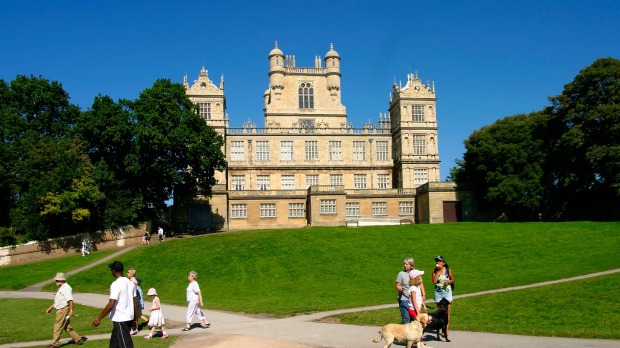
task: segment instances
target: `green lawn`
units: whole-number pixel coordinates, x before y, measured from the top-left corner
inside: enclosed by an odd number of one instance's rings
[[[620,268],[620,223],[568,222],[564,223],[472,223],[362,227],[318,227],[298,229],[249,231],[237,233],[221,233],[189,238],[171,238],[162,243],[156,243],[131,250],[120,257],[127,267],[136,267],[145,292],[150,287],[156,287],[163,303],[184,305],[188,271],[194,270],[198,272],[206,308],[252,313],[261,313],[277,317],[342,308],[396,303],[395,279],[405,257],[414,256],[419,269],[430,272],[434,265],[434,256],[440,254],[445,256],[456,277],[456,294],[461,294],[565,278],[605,270]],[[523,307],[554,312],[568,311],[564,294],[542,289],[536,289],[546,295],[535,301],[527,301],[522,291],[500,296],[516,296],[519,302],[492,308],[503,313],[520,313]],[[70,277],[69,281],[75,292],[108,293],[112,278],[105,264]],[[481,331],[494,331],[484,322],[477,323],[466,318],[465,314],[476,313],[472,308],[484,308],[496,295],[455,301],[454,329]],[[370,312],[370,319],[360,319],[359,323],[375,325],[398,321],[398,312],[395,308],[385,315],[380,311]],[[607,295],[590,286],[580,286],[586,293],[578,295],[593,304],[607,302]],[[540,321],[525,321],[525,327],[494,325],[498,331],[515,330],[532,335],[535,330],[526,326],[543,326]],[[59,267],[42,263],[37,271],[53,275]],[[612,307],[606,305],[598,315],[605,317],[613,315]],[[430,275],[425,275],[427,293],[432,294]],[[618,337],[615,331],[604,337]],[[465,327],[464,322],[473,323],[473,327]],[[8,278],[24,277],[18,273]],[[590,284],[585,281],[572,284]]]
[[[617,324],[620,320],[620,303],[617,299],[620,289],[620,274],[616,274],[603,276],[577,281],[527,289],[454,300],[451,310],[451,330],[490,332],[509,334],[607,339],[620,339],[620,329]],[[332,316],[345,324],[381,326],[391,322],[399,323],[401,319],[397,307],[390,309],[350,313]]]
[[[0,290],[15,290],[22,289],[35,284],[54,278],[57,272],[68,272],[86,265],[118,251],[119,250],[107,250],[92,252],[87,257],[83,257],[79,254],[50,260],[27,264],[5,267],[0,267],[0,271],[2,275],[0,278]],[[55,288],[55,283],[53,289]]]
[[[0,322],[0,345],[16,342],[51,340],[55,317],[55,313],[45,314],[45,310],[54,301],[51,295],[50,300],[28,299],[0,299],[0,312],[3,318]],[[87,337],[94,334],[110,334],[112,330],[111,322],[107,318],[102,321],[100,326],[95,329],[92,325],[92,321],[102,310],[85,306],[75,303],[74,308],[74,316],[71,320],[71,324],[79,335]],[[155,339],[148,341],[142,338],[149,331],[144,328],[134,339],[134,346],[154,348],[167,347],[173,344],[178,337],[171,336],[167,339]],[[90,340],[85,343],[89,348],[110,346],[108,340]],[[64,331],[61,337],[61,343],[70,338]]]

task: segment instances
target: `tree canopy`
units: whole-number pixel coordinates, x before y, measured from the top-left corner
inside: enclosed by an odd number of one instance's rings
[[[541,215],[549,219],[616,219],[620,217],[619,205],[620,201],[620,129],[620,61],[612,57],[597,60],[578,74],[573,81],[565,85],[562,94],[550,98],[551,106],[528,115],[510,116],[474,132],[465,142],[466,152],[451,173],[451,179],[462,185],[470,187],[475,193],[482,212],[488,216],[496,216],[502,213],[506,214],[513,220],[535,220]]]
[[[183,86],[163,79],[156,81],[151,88],[144,90],[138,99],[113,101],[110,97],[101,95],[95,97],[91,108],[83,112],[76,106],[69,103],[69,96],[58,82],[51,82],[40,77],[19,76],[9,84],[0,79],[0,136],[0,227],[7,227],[34,240],[73,234],[129,224],[148,219],[171,198],[175,187],[182,187],[188,192],[200,192],[209,195],[215,182],[214,172],[225,168],[226,162],[222,151],[223,139],[197,115],[195,107],[186,95]]]

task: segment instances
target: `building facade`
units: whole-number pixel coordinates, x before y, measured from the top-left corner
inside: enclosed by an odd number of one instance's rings
[[[268,56],[269,87],[264,93],[264,124],[261,128],[249,120],[239,128],[229,128],[223,75],[218,87],[210,79],[204,67],[192,85],[184,78],[186,92],[206,122],[224,137],[228,169],[216,175],[218,182],[211,197],[195,197],[175,202],[173,218],[178,226],[194,229],[213,229],[282,228],[312,226],[391,224],[422,222],[430,223],[443,222],[443,213],[435,217],[424,207],[417,206],[419,201],[430,207],[435,186],[441,186],[442,202],[458,202],[454,185],[440,182],[435,86],[421,81],[416,74],[408,74],[405,86],[393,84],[387,113],[379,115],[377,123],[367,123],[357,129],[348,121],[346,109],[341,100],[341,58],[332,45],[323,59],[317,56],[312,67],[297,67],[294,55],[285,55],[276,44]],[[425,199],[417,200],[418,191],[424,191]]]

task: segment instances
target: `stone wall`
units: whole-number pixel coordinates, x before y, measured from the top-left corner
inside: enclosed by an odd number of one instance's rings
[[[43,242],[31,242],[15,246],[5,247],[0,248],[0,266],[4,266],[24,264],[43,261],[57,258],[81,254],[81,246],[83,238],[88,238],[91,242],[93,251],[114,249],[141,244],[142,237],[147,227],[146,223],[135,227],[129,226],[103,232],[99,232],[59,238],[53,239]]]

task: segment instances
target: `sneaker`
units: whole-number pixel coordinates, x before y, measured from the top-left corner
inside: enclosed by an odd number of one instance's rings
[[[168,337],[168,335],[169,334],[165,333],[162,335],[162,339],[163,337],[164,339]]]
[[[152,337],[149,333],[149,335],[144,336],[145,339],[152,339]]]

